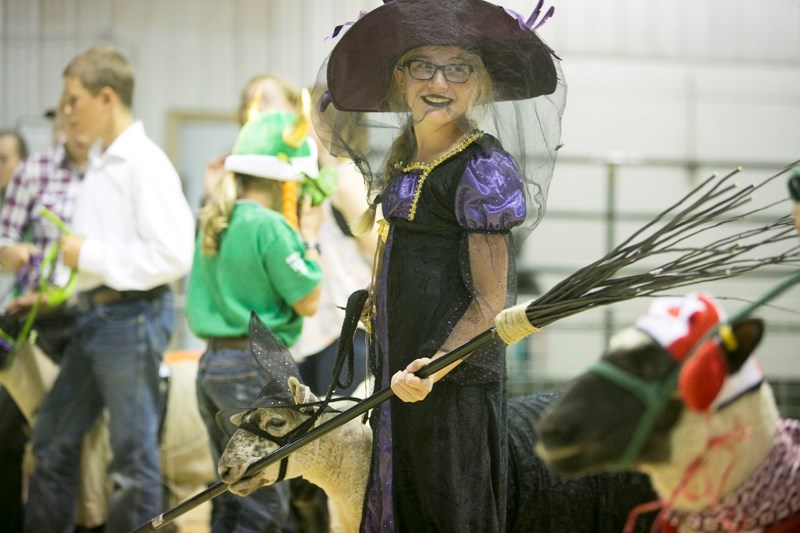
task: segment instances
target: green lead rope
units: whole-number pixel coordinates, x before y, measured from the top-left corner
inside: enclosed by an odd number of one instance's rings
[[[604,377],[637,396],[644,404],[645,410],[624,453],[611,468],[615,470],[629,470],[633,462],[639,454],[644,443],[658,416],[663,410],[676,388],[680,365],[665,380],[657,382],[646,381],[616,366],[601,360],[592,365],[589,371]],[[699,340],[694,346],[700,346],[707,339],[715,335],[719,335],[720,329],[751,314],[756,309],[764,305],[796,284],[800,283],[800,270],[785,279],[758,299],[751,303],[735,314],[727,322],[719,324]],[[684,361],[689,359],[690,355]]]
[[[77,269],[72,269],[67,284],[63,287],[52,285],[51,287],[49,280],[55,268],[60,250],[59,242],[55,241],[48,248],[43,258],[40,266],[38,295],[27,315],[20,331],[15,340],[6,332],[0,329],[0,337],[11,346],[11,350],[5,363],[4,368],[11,365],[17,350],[29,337],[42,302],[46,303],[49,307],[54,307],[63,303],[74,293],[77,281]],[[71,233],[65,222],[46,207],[42,207],[40,215],[57,226],[65,236]]]

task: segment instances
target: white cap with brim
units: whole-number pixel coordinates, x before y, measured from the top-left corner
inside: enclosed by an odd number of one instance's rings
[[[226,157],[224,165],[225,170],[230,172],[280,181],[300,181],[306,176],[314,178],[318,175],[318,166],[317,162],[318,154],[316,143],[308,137],[308,146],[311,152],[309,156],[295,157],[288,160],[275,156],[239,154],[233,154]]]

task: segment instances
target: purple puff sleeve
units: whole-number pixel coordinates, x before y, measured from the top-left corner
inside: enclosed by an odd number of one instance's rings
[[[482,230],[496,232],[507,231],[523,222],[526,214],[526,201],[523,183],[516,163],[509,154],[501,150],[492,150],[488,152],[478,152],[468,164],[458,186],[455,202],[455,211],[459,224],[467,230]]]

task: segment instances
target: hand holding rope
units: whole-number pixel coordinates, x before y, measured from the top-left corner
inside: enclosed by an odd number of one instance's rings
[[[26,265],[21,269],[16,278],[15,285],[21,284],[32,268],[38,268],[39,272],[38,291],[19,332],[15,338],[0,328],[0,347],[8,353],[8,357],[2,366],[6,367],[11,365],[17,350],[28,338],[31,333],[33,324],[43,302],[47,307],[55,307],[65,302],[75,290],[77,279],[77,270],[73,269],[66,285],[61,287],[50,284],[50,280],[55,268],[60,249],[59,242],[55,240],[47,249],[43,257],[31,257]],[[43,217],[57,226],[64,235],[70,234],[70,230],[60,218],[44,206],[40,212]]]

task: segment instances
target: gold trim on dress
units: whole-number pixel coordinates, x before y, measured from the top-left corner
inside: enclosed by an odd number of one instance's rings
[[[440,164],[452,156],[464,150],[478,138],[485,133],[480,130],[476,130],[466,138],[460,145],[441,156],[429,164],[421,162],[416,162],[404,167],[402,172],[407,173],[413,170],[422,170],[413,199],[412,200],[408,220],[413,221],[415,217],[417,208],[423,185],[429,174]]]

